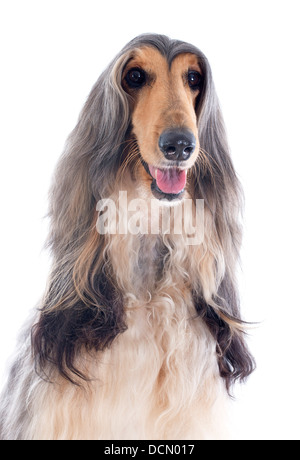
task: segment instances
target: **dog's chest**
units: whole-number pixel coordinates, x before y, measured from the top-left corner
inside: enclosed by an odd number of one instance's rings
[[[162,281],[166,273],[165,272],[166,261],[168,257],[168,251],[165,245],[159,239],[147,238],[141,238],[138,254],[137,263],[138,264],[136,273],[134,277],[135,281],[140,280],[135,284],[153,289]]]
[[[215,353],[215,344],[201,319],[191,314],[193,307],[189,293],[182,292],[174,285],[166,289],[160,289],[145,301],[140,301],[133,296],[127,298],[126,313],[128,329],[118,338],[105,358],[105,370],[102,402],[110,408],[109,416],[113,417],[115,424],[119,420],[118,416],[121,412],[126,420],[120,427],[120,439],[133,436],[163,439],[194,436],[199,436],[199,419],[204,415],[202,406],[210,405],[211,389],[219,386]]]

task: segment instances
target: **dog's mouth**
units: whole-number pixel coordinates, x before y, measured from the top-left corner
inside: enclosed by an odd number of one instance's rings
[[[141,161],[146,171],[152,178],[151,190],[155,198],[162,200],[162,199],[166,199],[169,201],[180,199],[183,195],[185,189],[187,178],[187,170],[176,167],[160,168],[150,165],[143,161]]]
[[[155,179],[157,187],[162,193],[172,195],[177,195],[183,192],[186,184],[186,178],[187,174],[186,170],[183,170],[176,168],[160,169],[148,164],[150,173],[153,179]]]

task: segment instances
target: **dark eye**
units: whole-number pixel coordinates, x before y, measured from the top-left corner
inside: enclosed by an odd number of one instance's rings
[[[146,76],[145,72],[141,69],[137,68],[134,68],[129,70],[125,78],[127,83],[129,87],[134,88],[138,88],[144,85],[144,84],[146,80]]]
[[[188,83],[191,89],[195,90],[200,88],[201,80],[201,75],[199,72],[195,71],[189,71],[188,74]]]

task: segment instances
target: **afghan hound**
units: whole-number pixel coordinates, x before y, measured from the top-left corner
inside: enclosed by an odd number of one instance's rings
[[[92,89],[58,164],[50,192],[50,231],[48,243],[52,256],[51,271],[45,292],[30,321],[20,335],[17,355],[14,360],[1,399],[0,433],[2,439],[25,440],[118,440],[227,439],[227,416],[232,384],[237,380],[243,380],[254,370],[254,362],[245,341],[245,323],[241,318],[237,289],[236,274],[241,238],[242,191],[230,157],[224,126],[209,64],[204,54],[192,45],[160,35],[144,34],[130,41],[102,74]],[[198,239],[191,239],[190,229],[203,228]]]

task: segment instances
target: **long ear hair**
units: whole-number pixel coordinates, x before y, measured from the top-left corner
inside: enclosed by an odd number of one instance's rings
[[[197,103],[198,128],[200,145],[200,153],[197,161],[193,169],[193,199],[204,199],[205,207],[205,218],[206,240],[204,244],[205,255],[200,266],[203,271],[210,266],[206,273],[208,279],[204,280],[203,275],[198,277],[200,281],[194,285],[194,293],[195,305],[199,315],[203,318],[217,342],[217,350],[220,373],[225,380],[228,389],[234,381],[238,379],[243,380],[252,373],[255,367],[255,362],[247,347],[245,339],[245,331],[248,325],[241,320],[238,290],[236,280],[236,267],[239,262],[239,254],[242,237],[242,231],[240,222],[244,200],[242,188],[234,169],[230,155],[223,119],[215,90],[210,67],[206,57],[198,50],[199,62],[202,72],[202,90]]]
[[[89,349],[102,349],[109,345],[118,334],[126,329],[124,320],[122,300],[114,281],[109,262],[105,257],[102,239],[96,230],[96,203],[109,192],[110,185],[114,182],[119,166],[124,139],[130,123],[130,112],[126,94],[121,87],[121,74],[129,54],[129,50],[119,54],[99,78],[92,90],[80,115],[77,125],[67,140],[65,150],[57,166],[50,192],[50,233],[48,243],[53,256],[53,266],[48,285],[41,307],[39,322],[32,329],[32,342],[36,360],[37,372],[44,372],[47,363],[55,364],[61,374],[73,382],[72,374],[83,378],[85,377],[75,364],[77,352],[82,347]]]

